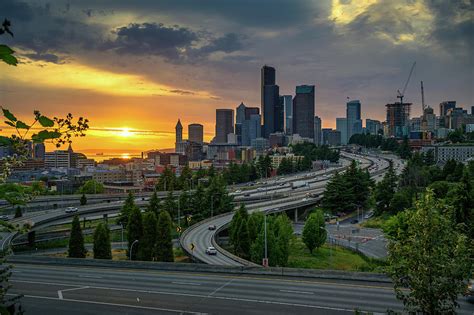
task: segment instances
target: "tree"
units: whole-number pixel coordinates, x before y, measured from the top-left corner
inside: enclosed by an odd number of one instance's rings
[[[159,213],[158,221],[157,234],[157,238],[155,250],[156,254],[156,260],[164,262],[173,262],[174,260],[173,247],[171,233],[172,225],[172,221],[170,216],[167,211],[163,211]]]
[[[169,191],[163,205],[163,210],[168,212],[171,216],[173,218],[177,217],[178,213],[177,212],[177,204],[175,201],[174,194],[173,196],[173,191]]]
[[[82,194],[81,198],[80,199],[80,205],[86,205],[87,203],[87,196],[86,198],[85,194]]]
[[[99,223],[94,232],[93,239],[93,249],[94,259],[112,259],[111,245],[110,238],[110,232],[108,226],[104,223]]]
[[[324,244],[326,240],[327,235],[326,235],[324,215],[319,208],[316,212],[310,214],[308,218],[305,223],[302,235],[302,239],[304,243],[312,255],[314,249],[318,248]]]
[[[130,212],[127,227],[128,251],[128,255],[132,260],[136,260],[138,257],[138,253],[140,250],[143,233],[143,222],[141,212],[138,207],[134,206]],[[133,249],[131,249],[132,245],[137,239],[139,243],[134,245]],[[131,254],[130,251],[131,250]]]
[[[71,229],[69,243],[68,253],[68,257],[73,258],[85,258],[87,251],[84,245],[84,240],[80,224],[79,218],[76,214],[73,219]]]
[[[374,190],[376,206],[375,213],[379,215],[390,210],[390,204],[393,198],[396,191],[397,183],[397,177],[394,171],[392,161],[389,162],[389,167],[382,180],[378,183],[376,185]]]
[[[15,213],[14,218],[18,218],[22,217],[22,211],[20,207],[18,206],[16,209]]]
[[[245,257],[249,255],[250,246],[250,242],[248,226],[248,214],[245,207],[242,203],[238,211],[237,210],[232,219],[229,228],[229,242],[234,246],[234,251],[238,256]]]
[[[275,227],[274,229],[275,233],[276,245],[277,253],[278,257],[277,258],[276,265],[281,266],[287,266],[290,250],[290,242],[293,235],[293,228],[292,223],[286,214],[282,213],[276,217],[274,221]]]
[[[253,212],[250,216],[249,214],[248,223],[249,238],[253,243],[255,240],[258,236],[263,225],[264,219],[264,214],[261,212]]]
[[[157,195],[156,191],[155,191],[150,199],[149,204],[147,208],[147,211],[152,212],[155,214],[155,217],[158,216],[160,208],[160,201]]]
[[[79,188],[78,192],[84,194],[99,194],[104,193],[105,189],[103,184],[95,180],[88,180]]]
[[[143,235],[140,241],[140,245],[138,255],[139,259],[145,261],[152,261],[155,257],[155,247],[157,239],[157,220],[156,216],[154,212],[146,212],[143,217]]]
[[[131,211],[136,207],[134,199],[134,196],[132,192],[129,192],[129,193],[123,205],[118,218],[117,223],[123,225],[126,229],[128,225],[128,221]]]
[[[407,159],[411,157],[411,149],[409,145],[409,142],[407,137],[404,137],[402,143],[398,149],[398,153],[401,158],[403,159]]]
[[[261,264],[264,257],[265,251],[265,236],[264,223],[262,220],[262,226],[258,235],[251,247],[250,254],[251,252],[251,259],[254,263]],[[276,252],[275,249],[276,245],[275,234],[273,231],[273,225],[272,223],[273,219],[271,216],[267,216],[267,251],[269,262],[269,266],[276,266],[276,262],[277,260],[275,256]]]
[[[389,238],[388,272],[393,281],[397,298],[402,300],[408,312],[428,314],[437,314],[454,313],[458,296],[464,292],[467,281],[472,271],[472,264],[469,258],[469,253],[472,249],[473,243],[465,235],[457,231],[454,221],[442,213],[450,210],[442,200],[436,200],[432,191],[428,190],[416,203],[413,210],[405,212],[406,218],[406,230],[400,230]]]
[[[192,205],[191,210],[192,220],[195,221],[199,221],[205,218],[206,212],[206,199],[205,192],[204,188],[202,184],[198,184],[198,185],[191,197],[191,201]]]

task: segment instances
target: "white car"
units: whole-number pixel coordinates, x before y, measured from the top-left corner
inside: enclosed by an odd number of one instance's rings
[[[205,251],[207,255],[217,255],[217,250],[213,247],[208,247]]]
[[[236,190],[235,193],[241,193],[243,191],[239,190]]]
[[[65,213],[74,213],[78,211],[78,208],[74,207],[67,207],[65,211]]]

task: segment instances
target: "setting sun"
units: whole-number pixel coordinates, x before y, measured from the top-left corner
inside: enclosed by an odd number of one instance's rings
[[[120,132],[117,134],[121,137],[131,137],[132,135],[132,133],[129,128],[122,128]]]

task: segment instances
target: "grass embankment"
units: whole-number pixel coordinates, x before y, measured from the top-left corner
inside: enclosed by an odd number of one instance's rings
[[[352,251],[339,246],[334,246],[326,244],[320,248],[316,250],[311,254],[302,241],[301,238],[294,238],[290,244],[290,254],[288,262],[288,267],[297,268],[319,269],[334,270],[357,271],[363,271],[382,272],[384,262],[365,257]]]
[[[367,220],[361,223],[360,226],[366,228],[378,228],[383,230],[387,221],[390,219],[391,215],[385,214],[383,214],[383,215],[375,217],[375,216],[370,218]]]

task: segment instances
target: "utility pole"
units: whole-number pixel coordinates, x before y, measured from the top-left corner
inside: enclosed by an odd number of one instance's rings
[[[264,254],[263,265],[264,267],[268,267],[268,256],[267,239],[267,227],[266,212],[264,215]]]

